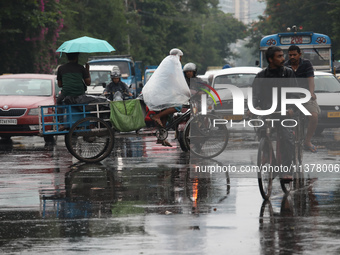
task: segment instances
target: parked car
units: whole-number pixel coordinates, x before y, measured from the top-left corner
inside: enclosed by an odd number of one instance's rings
[[[3,139],[9,139],[13,136],[30,136],[39,134],[39,105],[56,105],[56,96],[60,90],[57,85],[56,76],[47,74],[14,74],[12,75],[4,75],[0,76],[0,137]],[[45,142],[54,142],[54,136],[45,136],[44,138]]]
[[[233,115],[233,98],[230,90],[226,88],[226,84],[233,85],[239,87],[242,91],[245,97],[245,112],[248,109],[247,104],[247,88],[252,86],[253,81],[257,73],[261,71],[262,69],[258,67],[234,67],[230,68],[224,69],[214,72],[214,77],[212,83],[212,87],[216,90],[220,97],[222,102],[222,106],[219,101],[220,100],[216,100],[217,105],[214,106],[214,113],[228,120],[238,121],[243,119],[245,117],[242,115]]]
[[[320,107],[321,111],[319,115],[318,125],[317,127],[316,134],[321,134],[325,128],[336,128],[340,127],[340,83],[333,74],[325,72],[314,71],[315,75],[314,79],[315,83],[315,93],[317,97],[317,101]]]

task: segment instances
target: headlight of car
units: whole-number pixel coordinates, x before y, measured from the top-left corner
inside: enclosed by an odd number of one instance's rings
[[[40,108],[33,108],[29,110],[28,115],[39,115]],[[43,110],[44,114],[48,114],[48,108],[43,108]]]
[[[213,99],[209,97],[207,100],[207,106],[208,110],[212,110],[214,107],[214,103]]]

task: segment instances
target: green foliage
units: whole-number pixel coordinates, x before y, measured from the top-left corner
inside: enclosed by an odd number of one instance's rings
[[[89,0],[85,1],[77,0],[64,0],[62,12],[64,16],[64,26],[58,39],[57,45],[60,46],[65,41],[74,39],[79,37],[86,36],[102,39],[108,41],[116,50],[115,54],[123,54],[126,50],[126,34],[127,26],[125,16],[125,8],[122,0]],[[79,58],[79,63],[85,63],[91,54],[87,54],[81,54]],[[58,61],[59,65],[67,62],[67,58],[63,55]],[[93,55],[99,55],[97,54],[92,54]]]
[[[57,11],[60,5],[57,1],[17,0],[15,1],[2,1],[0,4],[0,24],[1,28],[0,51],[0,73],[36,72],[43,73],[50,73],[52,66],[54,66],[56,61],[55,52],[55,46],[57,34],[60,27],[61,14]]]
[[[237,40],[245,37],[245,33],[246,27],[235,19],[229,14],[226,14],[216,8],[217,1],[200,0],[184,1],[173,1],[145,0],[143,1],[136,1],[135,9],[129,9],[129,13],[133,12],[135,24],[129,31],[131,40],[131,53],[137,60],[142,60],[145,65],[152,65],[159,64],[162,59],[168,54],[170,49],[176,47],[182,49],[184,53],[182,63],[193,62],[197,64],[200,73],[204,73],[207,66],[225,65],[227,57],[232,59],[233,55],[229,49],[229,45]]]
[[[36,72],[49,73],[59,64],[64,64],[67,60],[63,53],[61,59],[55,51],[63,42],[86,35],[92,37],[107,40],[117,51],[111,54],[131,54],[135,60],[141,60],[146,65],[157,65],[169,52],[171,48],[178,47],[184,51],[183,63],[194,62],[198,65],[200,73],[204,72],[208,65],[224,65],[227,59],[234,57],[229,48],[230,44],[245,36],[245,26],[230,15],[217,10],[218,0],[98,0],[16,0],[16,1],[0,1],[0,48],[0,73]],[[80,54],[80,63],[86,62],[90,54]]]

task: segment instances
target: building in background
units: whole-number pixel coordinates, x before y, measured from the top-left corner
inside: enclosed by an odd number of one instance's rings
[[[236,19],[237,19],[245,24],[248,24],[258,19],[257,16],[262,15],[265,9],[266,5],[264,2],[260,2],[257,0],[219,0],[220,4],[219,5],[222,11],[226,13],[232,13]]]

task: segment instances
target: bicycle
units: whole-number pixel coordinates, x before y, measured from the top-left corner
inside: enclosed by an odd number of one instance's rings
[[[281,112],[275,112],[269,118],[264,120],[264,127],[259,144],[257,157],[258,173],[258,183],[261,195],[265,200],[269,199],[272,192],[273,180],[279,175],[278,170],[287,170],[282,165],[281,151],[280,149],[281,143],[280,139],[281,131],[276,122],[273,126],[273,119],[278,119],[277,115]],[[296,189],[303,184],[303,175],[302,162],[303,154],[304,122],[301,116],[300,112],[297,117],[297,124],[294,128],[294,146],[293,161],[290,167],[293,171],[293,180],[281,178],[280,180],[281,188],[286,195],[294,188]],[[274,133],[276,136],[273,140]],[[273,144],[275,141],[275,147]]]
[[[200,106],[199,101],[195,100],[190,100],[192,116],[187,123],[184,129],[184,141],[186,146],[194,156],[205,158],[212,158],[217,156],[223,152],[226,147],[228,143],[229,137],[229,133],[226,125],[218,125],[216,121],[219,117],[215,115],[208,113],[203,115],[199,110]],[[198,96],[194,96],[193,99],[194,99]]]
[[[168,136],[169,130],[174,129],[182,122],[187,121],[183,131],[178,133],[178,140],[183,151],[188,151],[188,150],[196,156],[204,158],[212,158],[217,156],[223,152],[227,145],[229,137],[229,134],[226,125],[215,125],[214,120],[219,119],[218,117],[209,113],[203,116],[199,110],[199,100],[197,100],[200,95],[193,95],[190,100],[190,108],[183,113],[175,113],[175,118],[164,127],[158,127],[156,134],[157,139],[164,141]]]

